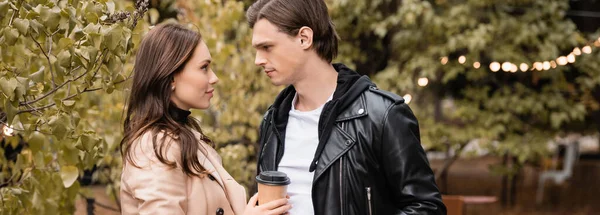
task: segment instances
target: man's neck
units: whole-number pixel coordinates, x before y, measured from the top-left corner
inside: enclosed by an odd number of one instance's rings
[[[294,105],[296,110],[303,111],[310,111],[318,108],[328,101],[328,99],[334,92],[337,86],[337,81],[338,73],[331,64],[320,59],[313,59],[311,63],[310,59],[305,65],[303,69],[306,77],[293,84],[298,96]]]

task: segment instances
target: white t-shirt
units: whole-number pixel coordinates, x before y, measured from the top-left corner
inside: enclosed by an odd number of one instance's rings
[[[292,182],[288,187],[289,200],[293,207],[289,212],[292,215],[301,215],[314,214],[311,192],[312,192],[312,184],[314,172],[309,172],[309,168],[315,154],[318,144],[318,126],[320,115],[324,105],[314,110],[304,112],[296,110],[294,106],[297,98],[297,93],[292,102],[292,107],[289,113],[285,136],[285,145],[284,154],[279,165],[278,171],[286,173]],[[332,99],[331,95],[328,101]]]

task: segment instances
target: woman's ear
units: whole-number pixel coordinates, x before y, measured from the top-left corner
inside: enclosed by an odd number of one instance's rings
[[[310,28],[305,26],[301,28],[300,28],[297,36],[299,40],[301,47],[305,49],[309,49],[312,47],[313,39],[313,30]]]
[[[173,76],[171,83],[171,90],[174,91],[175,89],[175,80]]]

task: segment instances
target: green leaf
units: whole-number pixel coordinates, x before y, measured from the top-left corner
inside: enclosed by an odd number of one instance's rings
[[[160,14],[155,8],[152,8],[148,10],[149,15],[150,19],[150,23],[152,24],[156,24],[159,18]]]
[[[62,101],[63,105],[68,107],[72,107],[75,103],[75,101],[73,100],[66,100]]]
[[[14,100],[15,98],[15,89],[17,88],[18,84],[18,83],[17,79],[12,78],[8,80],[5,78],[0,78],[0,88],[5,95],[7,95],[9,100]]]
[[[45,26],[37,21],[38,20],[29,20],[30,29],[34,31],[30,31],[30,35],[31,34],[35,37],[36,37],[41,33],[39,32],[44,32]]]
[[[39,152],[35,153],[34,160],[34,164],[37,168],[41,168],[45,167],[46,164],[43,153],[41,151],[37,151]]]
[[[121,28],[117,27],[111,27],[108,31],[108,32],[104,34],[104,40],[107,47],[110,51],[115,51],[120,42],[121,41],[123,36],[123,32]]]
[[[70,139],[65,139],[63,143],[65,148],[62,151],[62,156],[60,157],[61,161],[60,163],[64,165],[75,165],[81,163],[80,159],[79,158],[79,153],[82,151],[76,148],[80,148],[79,146],[75,146],[76,143],[77,145],[77,141],[74,141]]]
[[[41,23],[51,31],[55,31],[60,23],[61,16],[60,15],[61,10],[57,7],[52,8],[46,7],[45,6],[40,8],[40,19]]]
[[[60,175],[62,179],[64,187],[67,188],[71,186],[79,176],[79,171],[77,167],[73,166],[63,166],[60,171]]]
[[[57,58],[59,65],[65,68],[66,68],[70,67],[71,61],[71,55],[69,50],[68,49],[64,49],[66,50],[61,51],[57,57]]]
[[[26,35],[28,31],[29,27],[29,21],[24,19],[16,18],[13,21],[14,26],[15,26],[22,35]]]
[[[90,152],[93,148],[94,147],[96,142],[95,139],[94,139],[87,134],[85,134],[80,136],[80,140],[84,150],[88,152]]]
[[[39,84],[44,82],[45,66],[41,66],[38,70],[30,75],[29,74],[29,79],[33,81],[34,82]]]
[[[59,116],[61,117],[55,116],[53,116],[51,120],[50,120],[48,124],[50,125],[52,129],[52,133],[59,141],[64,139],[66,137],[67,131],[67,127],[66,123],[67,123],[63,117],[63,115]]]
[[[15,90],[15,98],[20,99],[26,94],[29,86],[29,81],[27,78],[21,77],[17,77],[17,82],[18,84],[16,89]]]
[[[43,200],[44,198],[38,193],[40,192],[34,191],[33,197],[32,200],[32,206],[33,206],[37,209],[41,209],[44,204],[43,205]]]
[[[2,1],[4,2],[0,2],[0,18],[5,16],[7,13],[8,15],[9,3],[8,1]]]
[[[5,29],[4,31],[4,35],[5,41],[3,41],[7,44],[15,44],[15,43],[19,36],[19,34],[18,30],[14,28],[9,28],[11,29]]]
[[[13,105],[11,101],[12,100],[6,100],[4,103],[4,107],[3,105],[4,110],[3,110],[6,114],[7,118],[7,122],[12,122],[13,120],[13,119],[18,111],[19,110],[15,107]]]
[[[35,131],[30,134],[28,142],[30,148],[34,154],[37,152],[41,151],[42,147],[43,147],[47,140],[47,137],[41,133],[37,131]]]
[[[115,10],[115,3],[111,1],[107,1],[109,2],[106,2],[106,6],[109,14],[114,14]]]
[[[59,38],[58,44],[58,48],[61,50],[70,48],[74,43],[74,41],[70,38],[61,38],[60,40]]]
[[[102,26],[98,24],[90,23],[82,30],[83,32],[84,33],[89,35],[90,34],[97,34],[99,33]]]

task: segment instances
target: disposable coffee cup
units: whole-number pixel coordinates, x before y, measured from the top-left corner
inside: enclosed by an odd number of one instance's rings
[[[277,171],[262,171],[257,177],[256,175],[256,179],[258,186],[258,204],[260,205],[275,200],[285,198],[287,194],[287,187],[291,182],[285,173]]]

